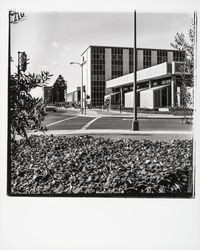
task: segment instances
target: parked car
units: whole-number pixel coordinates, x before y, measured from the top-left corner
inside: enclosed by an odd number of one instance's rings
[[[51,112],[56,112],[57,110],[55,106],[46,106],[45,109],[46,112],[50,111]]]

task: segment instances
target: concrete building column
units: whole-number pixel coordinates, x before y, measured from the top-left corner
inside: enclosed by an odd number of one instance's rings
[[[137,70],[140,70],[144,68],[143,63],[144,63],[143,60],[143,50],[137,50]]]
[[[167,86],[166,90],[167,100],[167,108],[169,105],[169,88]]]
[[[125,75],[129,73],[129,49],[123,49],[123,75]]]
[[[163,107],[162,102],[162,90],[164,89],[160,89],[159,91],[160,95],[159,94],[160,98],[160,107]]]
[[[157,51],[155,50],[154,52],[152,49],[151,54],[151,66],[157,65]]]
[[[120,87],[120,112],[121,114],[123,103],[123,87]]]
[[[112,67],[111,63],[112,65],[111,49],[109,48],[105,48],[105,79],[106,81],[111,79],[112,77]]]
[[[181,92],[180,87],[177,87],[177,104],[179,108],[181,105]]]
[[[149,80],[149,89],[153,87],[153,85],[152,80]]]
[[[167,62],[172,62],[173,60],[173,52],[172,51],[168,51],[167,54]]]
[[[175,76],[172,76],[171,79],[171,106],[174,107],[177,103],[177,97],[176,94],[177,96],[176,85],[176,80]]]

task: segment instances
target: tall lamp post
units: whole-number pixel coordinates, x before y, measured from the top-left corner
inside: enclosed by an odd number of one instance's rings
[[[81,114],[83,114],[83,65],[87,62],[85,61],[81,62],[83,63],[74,62],[70,62],[71,65],[76,64],[80,66],[81,68]],[[86,112],[85,113],[86,115]]]
[[[139,130],[139,123],[137,119],[137,54],[136,37],[136,9],[134,12],[134,74],[133,91],[133,97],[134,101],[133,99],[134,109],[134,118],[132,122],[132,130],[137,131]]]

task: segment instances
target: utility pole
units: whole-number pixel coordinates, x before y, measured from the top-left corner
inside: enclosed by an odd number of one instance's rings
[[[83,108],[84,110],[83,103],[83,66],[84,65],[80,64],[81,68],[81,112],[83,115]]]
[[[137,119],[137,47],[136,40],[137,36],[136,27],[136,9],[134,12],[134,59],[134,74],[133,91],[133,97],[134,113],[134,117],[132,123],[132,130],[137,131],[139,130],[139,123]]]
[[[86,116],[86,105],[87,107],[86,102],[86,86],[84,84],[84,92],[83,90],[84,94],[84,113]]]
[[[74,62],[70,62],[71,65],[76,64],[80,66],[81,68],[81,114],[83,114],[83,108],[84,110],[83,103],[83,65],[87,62],[85,61],[81,62],[83,63]],[[85,108],[85,115],[86,113],[86,106]]]
[[[22,53],[18,51],[18,67],[17,65],[18,73],[17,71],[18,75],[18,84],[20,84],[20,70],[21,66],[20,68],[21,61],[20,63],[21,57],[20,59],[21,54]]]

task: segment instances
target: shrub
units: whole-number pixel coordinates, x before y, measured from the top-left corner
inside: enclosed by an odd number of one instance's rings
[[[11,190],[13,194],[103,194],[143,195],[146,194],[180,194],[187,193],[189,176],[192,170],[192,140],[177,140],[169,142],[160,141],[138,140],[117,140],[105,139],[101,137],[95,138],[88,136],[75,137],[55,136],[30,136],[31,148],[25,140],[21,140],[12,148],[11,163]]]

